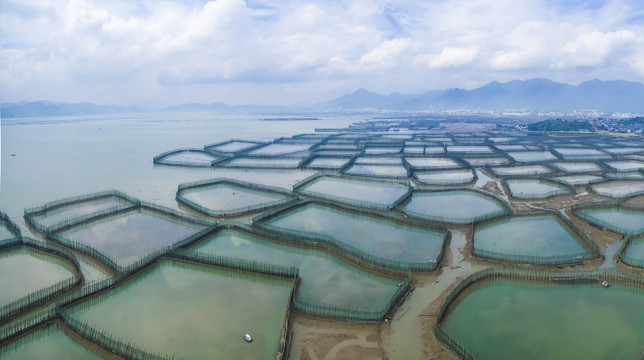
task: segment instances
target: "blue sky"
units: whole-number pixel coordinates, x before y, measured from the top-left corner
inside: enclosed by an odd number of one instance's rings
[[[473,0],[345,1],[186,0],[182,1],[124,0],[1,0],[0,5],[0,102],[43,99],[71,102],[87,101],[102,104],[174,104],[192,102],[242,104],[291,104],[324,101],[361,88],[386,94],[394,92],[413,93],[455,87],[470,89],[494,80],[500,82],[538,77],[574,84],[590,79],[644,81],[644,4],[640,1]]]

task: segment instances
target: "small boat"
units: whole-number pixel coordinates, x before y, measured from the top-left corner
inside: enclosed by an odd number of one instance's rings
[[[608,288],[610,286],[610,282],[606,280],[602,281],[601,285],[605,288]]]
[[[247,343],[251,343],[253,341],[251,335],[247,334],[244,335],[244,339]]]

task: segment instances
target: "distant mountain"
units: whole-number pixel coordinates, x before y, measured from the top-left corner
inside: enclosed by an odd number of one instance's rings
[[[516,80],[505,83],[493,82],[472,90],[450,89],[431,91],[420,94],[398,94],[384,95],[361,89],[333,100],[307,106],[303,105],[288,106],[254,105],[230,106],[223,103],[204,104],[200,103],[191,103],[159,109],[97,105],[89,103],[60,103],[44,101],[1,104],[1,118],[44,116],[108,114],[133,112],[156,111],[249,113],[287,113],[341,111],[429,111],[463,109],[472,110],[546,112],[596,111],[612,113],[619,112],[644,114],[644,85],[639,82],[590,80],[575,86],[539,78],[526,80]]]
[[[37,101],[35,102],[5,103],[0,105],[0,116],[3,118],[28,117],[45,116],[61,116],[84,115],[107,114],[115,113],[138,112],[142,110],[137,107],[108,106],[102,105],[97,105],[90,103],[64,103],[45,101]]]
[[[418,96],[416,95],[403,95],[398,93],[394,93],[388,96],[383,95],[365,90],[366,89],[359,89],[353,93],[344,95],[334,100],[311,106],[310,109],[315,110],[322,110],[326,111],[331,110],[335,110],[339,111],[346,110],[373,109],[381,109],[388,106],[410,100]]]
[[[644,85],[636,82],[591,80],[575,86],[544,79],[516,80],[505,83],[493,82],[472,90],[456,89],[429,92],[417,95],[404,95],[394,94],[386,96],[366,91],[362,89],[354,93],[345,95],[335,100],[316,105],[328,111],[339,108],[356,110],[361,109],[369,109],[403,111],[463,109],[479,110],[548,112],[546,111],[573,111],[594,110],[608,112],[621,112],[644,113]]]

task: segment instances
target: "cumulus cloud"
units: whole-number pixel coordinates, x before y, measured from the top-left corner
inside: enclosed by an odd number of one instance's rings
[[[112,0],[3,0],[0,6],[0,30],[4,35],[0,41],[0,101],[47,99],[66,101],[91,101],[96,103],[223,101],[232,103],[321,101],[363,87],[382,92],[415,92],[448,87],[474,87],[493,80],[505,81],[517,78],[546,77],[573,83],[608,74],[612,77],[644,81],[641,47],[644,43],[643,6],[637,1],[619,0],[592,3],[545,0],[512,1],[462,0],[414,1],[362,0],[344,4],[332,2],[295,0],[284,2],[254,0],[178,1]]]

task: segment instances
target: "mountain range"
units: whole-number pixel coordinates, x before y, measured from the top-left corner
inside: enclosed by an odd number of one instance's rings
[[[384,95],[361,89],[333,100],[311,105],[285,106],[246,105],[242,106],[231,106],[218,102],[210,104],[192,103],[158,109],[135,107],[97,105],[89,103],[58,103],[46,101],[11,103],[1,104],[1,114],[3,118],[38,116],[84,115],[155,111],[202,111],[225,112],[260,112],[271,113],[304,112],[361,111],[435,111],[452,110],[493,111],[553,112],[596,111],[608,113],[644,113],[644,87],[643,83],[618,80],[612,81],[590,80],[575,86],[546,79],[537,78],[526,80],[516,80],[504,83],[491,82],[481,87],[470,90],[456,88],[430,91],[420,94],[396,94]]]

